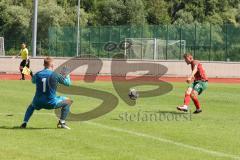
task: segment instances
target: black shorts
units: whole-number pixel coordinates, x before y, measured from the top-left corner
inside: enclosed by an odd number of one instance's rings
[[[30,66],[30,60],[28,59],[26,60],[22,60],[20,64],[21,65],[19,66],[24,68],[25,66],[29,68]]]

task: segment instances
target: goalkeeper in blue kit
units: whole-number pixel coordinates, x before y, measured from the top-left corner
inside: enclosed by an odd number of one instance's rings
[[[28,107],[25,114],[23,122],[20,128],[26,128],[28,122],[34,111],[35,110],[47,109],[48,110],[61,108],[61,113],[59,121],[57,125],[58,128],[71,129],[66,125],[65,120],[67,116],[70,111],[70,107],[73,102],[72,100],[66,97],[62,96],[56,96],[56,92],[57,86],[59,83],[65,85],[65,86],[69,86],[71,85],[71,81],[69,75],[63,73],[61,74],[56,73],[51,70],[53,67],[53,59],[49,57],[48,57],[44,59],[44,69],[38,72],[34,75],[32,79],[32,83],[36,84],[36,90],[35,95],[32,102]]]

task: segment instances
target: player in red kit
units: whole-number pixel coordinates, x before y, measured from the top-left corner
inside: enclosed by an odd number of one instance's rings
[[[196,107],[196,111],[194,113],[196,114],[202,112],[202,110],[198,99],[198,95],[199,95],[207,88],[208,84],[208,79],[206,75],[205,71],[202,65],[198,60],[194,60],[192,55],[188,53],[189,54],[184,54],[183,58],[184,56],[185,61],[188,65],[191,64],[192,73],[191,74],[186,81],[189,85],[190,84],[188,88],[185,93],[184,104],[185,105],[177,107],[178,110],[187,112],[188,110],[189,105],[191,98],[194,103]],[[192,81],[193,79],[193,83],[191,83]]]

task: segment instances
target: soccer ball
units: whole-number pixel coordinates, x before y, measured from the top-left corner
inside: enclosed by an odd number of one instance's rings
[[[128,95],[131,100],[136,100],[139,96],[138,92],[134,89],[130,89]]]

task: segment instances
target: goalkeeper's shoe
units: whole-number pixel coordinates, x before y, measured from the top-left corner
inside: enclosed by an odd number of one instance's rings
[[[193,114],[197,114],[202,112],[202,110],[200,109],[196,109],[193,113]]]
[[[182,105],[184,106],[178,106],[177,109],[181,111],[188,112],[188,106],[186,105]]]
[[[21,128],[25,129],[27,126],[27,122],[26,124],[25,122],[21,124],[20,128]]]
[[[63,123],[59,121],[57,125],[57,128],[70,129],[72,129],[65,124],[67,123]]]

